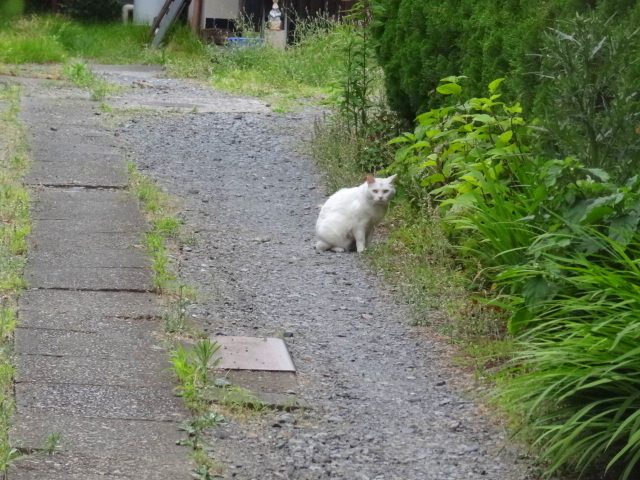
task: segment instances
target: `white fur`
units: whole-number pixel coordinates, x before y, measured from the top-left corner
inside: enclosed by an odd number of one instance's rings
[[[317,251],[331,250],[335,252],[351,251],[355,242],[356,252],[362,252],[371,242],[375,226],[381,221],[386,213],[391,199],[395,193],[393,182],[396,175],[386,178],[378,178],[368,177],[365,183],[357,187],[342,189],[332,195],[322,207],[316,225],[316,233],[318,240],[316,246]]]

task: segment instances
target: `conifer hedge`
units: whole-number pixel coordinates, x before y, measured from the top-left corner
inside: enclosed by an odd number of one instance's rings
[[[481,95],[492,80],[507,76],[505,99],[521,101],[527,111],[535,106],[538,93],[540,62],[539,54],[545,32],[580,13],[593,9],[603,16],[615,15],[611,20],[611,28],[637,28],[640,20],[640,2],[635,0],[376,0],[384,8],[375,31],[379,58],[386,75],[386,84],[390,106],[409,120],[429,109],[442,106],[442,96],[433,94],[440,80],[451,75],[466,75],[465,90],[471,95]]]

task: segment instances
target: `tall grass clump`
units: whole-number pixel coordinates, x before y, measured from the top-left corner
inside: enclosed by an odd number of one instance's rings
[[[146,48],[148,27],[138,25],[124,25],[120,23],[108,24],[82,24],[62,16],[50,15],[31,15],[16,18],[0,27],[0,63],[20,64],[29,63],[65,62],[67,59],[81,57],[100,63],[117,64],[162,62],[162,52]]]
[[[306,20],[297,20],[294,42],[283,51],[267,46],[256,48],[211,47],[210,52],[212,85],[234,93],[244,93],[262,97],[283,98],[326,96],[331,93],[331,85],[336,82],[343,60],[339,47],[343,39],[343,24],[338,20],[333,20],[321,16]]]
[[[570,467],[581,472],[605,469],[621,479],[637,478],[640,455],[640,270],[640,235],[635,235],[630,243],[623,245],[596,231],[587,229],[579,233],[590,239],[597,238],[602,248],[595,254],[572,252],[547,252],[538,259],[545,264],[545,271],[553,274],[559,286],[557,294],[541,303],[529,329],[521,335],[510,368],[503,373],[503,399],[527,424],[526,431],[549,462],[548,474]]]

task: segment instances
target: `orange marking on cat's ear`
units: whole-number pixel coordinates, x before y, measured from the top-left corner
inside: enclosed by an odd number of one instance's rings
[[[366,182],[369,184],[375,183],[375,177],[374,179],[373,175],[369,174],[366,178]]]

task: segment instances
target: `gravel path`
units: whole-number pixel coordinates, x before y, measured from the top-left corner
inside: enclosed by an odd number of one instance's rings
[[[298,394],[309,408],[289,414],[273,412],[240,421],[232,420],[212,432],[213,457],[225,465],[224,478],[253,479],[334,479],[462,480],[477,479],[510,480],[532,478],[509,447],[507,434],[485,420],[461,389],[474,387],[468,376],[447,366],[442,358],[445,348],[408,324],[408,307],[398,302],[356,254],[319,254],[314,251],[314,223],[325,194],[312,160],[299,153],[300,142],[310,136],[313,112],[276,115],[257,100],[216,93],[174,80],[155,80],[151,75],[103,69],[108,79],[129,86],[141,80],[159,88],[132,88],[106,104],[119,107],[130,105],[152,107],[161,96],[166,105],[193,104],[194,97],[209,107],[190,113],[151,116],[132,113],[115,128],[137,166],[183,200],[182,217],[195,233],[195,243],[181,252],[181,277],[201,290],[200,300],[188,310],[212,335],[285,336],[298,372]]]

